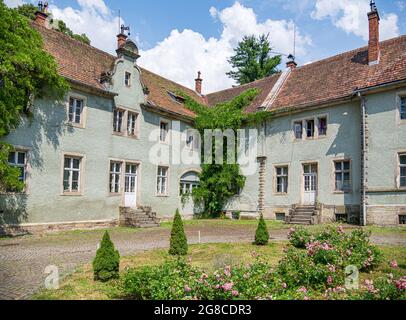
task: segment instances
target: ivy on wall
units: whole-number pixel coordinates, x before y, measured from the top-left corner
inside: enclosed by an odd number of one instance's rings
[[[196,114],[195,123],[196,128],[203,138],[204,130],[209,129],[214,130],[219,129],[224,132],[225,130],[230,129],[234,131],[235,137],[237,137],[237,130],[249,126],[253,126],[262,123],[270,118],[270,113],[263,111],[255,113],[248,113],[244,112],[245,108],[251,104],[260,92],[258,89],[249,89],[244,92],[230,101],[218,104],[210,108],[197,102],[193,98],[182,92],[177,93],[184,98],[185,106]],[[228,201],[237,194],[244,188],[246,179],[241,173],[241,169],[235,158],[233,164],[229,164],[227,160],[227,150],[224,149],[223,164],[215,164],[213,155],[213,162],[209,164],[201,164],[202,170],[199,176],[200,180],[200,185],[193,190],[192,197],[195,203],[204,208],[203,216],[214,218],[219,217]],[[213,141],[212,150],[214,156],[216,151],[215,144]],[[226,146],[226,137],[225,139],[224,143]]]

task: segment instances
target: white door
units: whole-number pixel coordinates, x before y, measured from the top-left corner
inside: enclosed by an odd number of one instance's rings
[[[318,186],[317,177],[318,179],[317,170],[317,165],[315,164],[306,164],[303,166],[304,170],[304,181],[303,204],[306,205],[315,205],[316,201],[317,193],[317,184]]]
[[[136,207],[137,205],[137,165],[135,164],[126,164],[125,177],[125,207]]]

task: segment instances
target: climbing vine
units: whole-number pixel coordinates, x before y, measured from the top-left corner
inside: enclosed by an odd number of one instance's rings
[[[246,179],[241,173],[241,169],[235,158],[233,164],[229,164],[227,157],[227,150],[223,149],[224,155],[222,164],[216,164],[213,156],[213,162],[209,164],[205,164],[202,160],[200,179],[200,185],[193,192],[191,196],[196,204],[200,204],[204,209],[203,216],[215,218],[220,215],[228,201],[234,196],[238,194],[240,190],[244,188]],[[185,106],[196,114],[195,123],[196,128],[200,133],[202,137],[204,130],[209,129],[214,130],[219,129],[224,132],[225,130],[230,129],[234,131],[235,137],[237,136],[237,130],[247,126],[254,126],[267,120],[271,115],[267,112],[262,111],[251,114],[244,111],[246,107],[250,105],[260,92],[258,89],[249,89],[230,101],[218,104],[209,108],[207,106],[200,104],[192,98],[182,92],[177,93],[184,98]],[[215,144],[213,141],[212,149],[213,155],[215,152]],[[204,142],[201,147],[204,148]]]

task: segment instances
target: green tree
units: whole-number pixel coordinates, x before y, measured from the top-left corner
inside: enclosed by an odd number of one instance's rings
[[[259,246],[263,246],[268,244],[269,240],[269,233],[267,228],[266,223],[264,219],[262,214],[261,213],[258,226],[256,231],[255,240],[255,244]]]
[[[243,39],[234,50],[235,54],[228,60],[234,70],[227,73],[229,77],[237,81],[238,84],[243,85],[272,75],[278,72],[277,67],[281,62],[281,55],[271,56],[271,48],[268,35],[262,35],[257,38],[253,35],[251,36],[245,36]]]
[[[18,170],[10,167],[8,163],[8,155],[12,148],[1,139],[18,127],[22,116],[30,116],[34,99],[39,99],[47,97],[58,100],[63,98],[68,89],[66,81],[58,74],[56,61],[43,50],[42,38],[39,33],[32,29],[27,19],[22,16],[15,10],[9,8],[0,0],[0,118],[0,191],[10,190],[21,191],[24,186],[18,179]]]
[[[101,242],[100,247],[97,251],[95,259],[94,258],[93,263],[94,281],[100,281],[105,282],[109,280],[119,278],[120,254],[115,248],[113,243],[110,238],[109,234],[106,230],[103,237]]]
[[[175,215],[172,228],[170,241],[170,245],[169,254],[175,256],[183,256],[187,255],[188,249],[187,239],[186,236],[182,219],[178,209],[177,208]]]
[[[23,4],[19,6],[16,9],[18,13],[30,19],[31,20],[35,20],[36,14],[36,13],[38,10],[38,8],[32,4]]]

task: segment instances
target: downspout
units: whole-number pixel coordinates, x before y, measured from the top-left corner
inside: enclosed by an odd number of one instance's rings
[[[367,168],[366,170],[367,155],[366,120],[366,101],[365,96],[362,95],[361,92],[358,92],[358,95],[361,99],[361,107],[362,127],[361,131],[362,139],[362,200],[361,198],[362,206],[362,217],[363,215],[362,223],[363,227],[367,225],[367,206],[366,199],[367,177]]]

